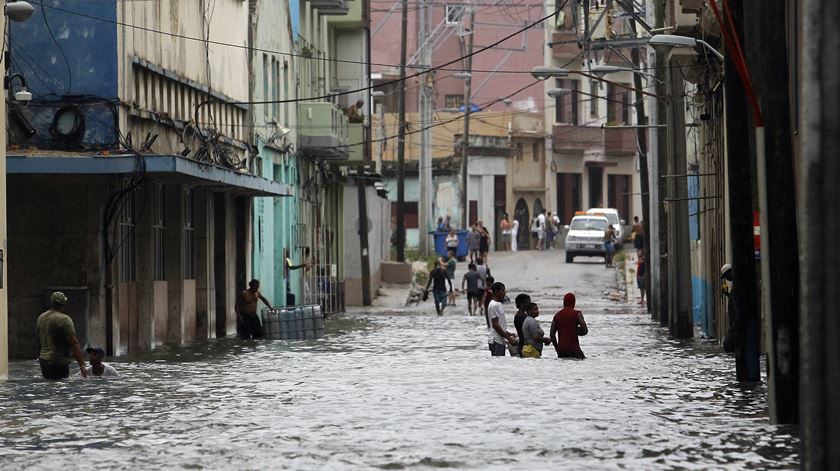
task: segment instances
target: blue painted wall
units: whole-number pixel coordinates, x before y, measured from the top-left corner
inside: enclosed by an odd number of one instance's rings
[[[30,1],[35,8],[34,14],[25,22],[10,22],[9,47],[12,70],[24,75],[35,99],[55,99],[63,95],[93,95],[105,98],[116,98],[118,94],[118,66],[117,45],[116,0],[44,0],[46,6],[42,7],[39,0]],[[67,61],[62,57],[62,50]]]
[[[714,336],[713,321],[711,314],[712,296],[713,291],[711,284],[699,276],[692,276],[692,289],[693,313],[694,323],[699,326],[704,335],[711,337]]]
[[[699,177],[696,170],[689,171],[692,175],[687,178],[689,198],[693,198],[688,201],[689,213],[689,231],[691,240],[695,241],[700,239],[699,224],[699,216],[700,200],[696,199],[700,196],[699,187]]]
[[[293,37],[293,41],[296,41],[300,33],[300,1],[296,0],[291,0],[289,3],[290,15]]]

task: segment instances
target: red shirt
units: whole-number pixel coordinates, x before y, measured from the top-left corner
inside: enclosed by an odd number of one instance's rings
[[[557,331],[557,349],[559,355],[568,356],[577,356],[584,359],[584,355],[579,344],[577,331],[578,323],[578,311],[573,308],[566,307],[556,313],[553,319],[553,323]]]

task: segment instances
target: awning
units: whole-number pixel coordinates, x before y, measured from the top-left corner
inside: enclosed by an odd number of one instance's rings
[[[288,185],[253,175],[234,171],[230,169],[210,164],[202,163],[176,155],[144,155],[147,176],[156,180],[192,184],[199,186],[215,186],[221,191],[228,190],[241,194],[256,196],[291,196],[291,190]],[[132,155],[104,156],[78,155],[65,155],[8,155],[6,161],[8,175],[21,174],[109,175],[132,174],[136,169],[136,157]]]

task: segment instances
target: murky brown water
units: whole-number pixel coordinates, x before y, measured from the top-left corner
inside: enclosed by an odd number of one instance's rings
[[[430,315],[382,313],[331,318],[326,337],[316,341],[252,343],[226,340],[113,361],[124,377],[113,381],[70,380],[58,384],[40,380],[35,362],[14,362],[11,381],[0,384],[0,469],[78,467],[97,469],[205,468],[224,469],[419,469],[431,468],[512,469],[527,467],[590,469],[718,468],[747,469],[796,468],[798,440],[792,430],[769,425],[765,410],[766,388],[742,389],[733,383],[734,361],[712,345],[694,341],[682,346],[638,314],[589,314],[590,335],[581,341],[588,360],[489,358],[483,318],[453,313],[442,318]]]

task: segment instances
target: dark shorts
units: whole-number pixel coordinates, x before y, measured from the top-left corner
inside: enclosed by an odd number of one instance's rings
[[[483,291],[481,290],[472,290],[467,292],[468,299],[473,300],[480,300],[483,293]]]
[[[489,251],[489,243],[485,242],[481,242],[483,243],[480,243],[479,250],[480,252],[485,253]]]
[[[634,239],[633,244],[634,242],[634,248],[638,250],[643,250],[645,241],[644,240],[644,235],[639,235],[637,234]]]
[[[584,354],[581,352],[576,353],[566,352],[558,352],[557,354],[558,358],[567,358],[584,359],[586,358]]]
[[[259,318],[257,315],[241,314],[240,337],[243,339],[258,339],[263,338],[263,329]]]
[[[640,289],[644,289],[646,288],[645,277],[643,276],[641,277],[637,277],[636,279],[637,283],[637,287]]]
[[[434,303],[439,304],[446,304],[447,300],[447,291],[445,290],[433,290]]]
[[[491,356],[505,356],[505,352],[507,351],[507,346],[494,342],[489,344],[489,349],[491,353]]]
[[[45,379],[56,380],[65,379],[69,377],[69,363],[65,362],[53,361],[41,359],[39,357],[39,362],[42,374]]]
[[[615,248],[615,246],[613,242],[611,241],[605,241],[604,243],[605,249],[607,253],[611,253],[614,252]]]

